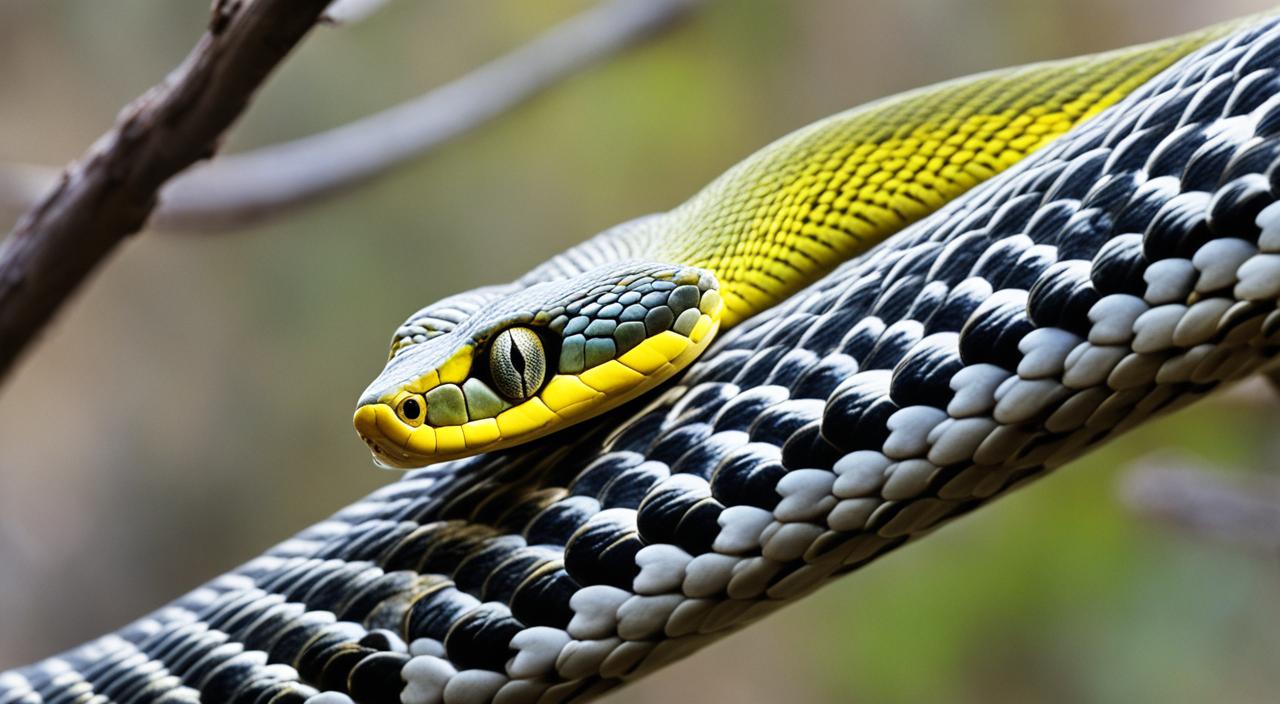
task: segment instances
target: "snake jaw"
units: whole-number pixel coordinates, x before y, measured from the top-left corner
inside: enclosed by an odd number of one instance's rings
[[[664,331],[620,357],[576,375],[557,374],[545,385],[540,393],[489,418],[475,419],[455,425],[412,427],[398,417],[392,405],[380,402],[359,406],[352,420],[358,433],[371,450],[375,464],[385,468],[412,469],[524,444],[606,411],[644,394],[669,379],[699,356],[714,338],[719,328],[719,319],[703,313],[694,332],[688,337],[672,331]]]
[[[631,262],[614,264],[565,279],[509,290],[491,298],[489,308],[458,323],[453,330],[398,349],[363,395],[352,422],[379,465],[407,469],[522,444],[601,413],[650,390],[683,369],[705,349],[719,329],[725,309],[716,278],[705,270],[677,265]],[[518,357],[527,378],[517,375],[511,365]],[[431,317],[431,307],[414,316]],[[460,305],[454,296],[448,306]]]

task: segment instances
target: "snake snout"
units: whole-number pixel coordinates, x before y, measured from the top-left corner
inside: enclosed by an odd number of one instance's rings
[[[414,462],[414,458],[405,448],[409,431],[396,417],[392,408],[387,404],[377,402],[360,405],[353,416],[353,424],[357,433],[369,448],[377,464],[386,467],[405,468],[419,466],[424,462]]]

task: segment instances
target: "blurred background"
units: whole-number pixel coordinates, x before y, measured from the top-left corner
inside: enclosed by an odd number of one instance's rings
[[[1270,7],[1268,0],[878,0],[720,0],[655,39],[598,64],[490,123],[364,188],[264,226],[216,235],[146,233],[130,240],[76,298],[0,390],[0,670],[32,661],[124,624],[397,477],[375,468],[349,425],[355,396],[381,367],[391,330],[410,312],[447,293],[513,278],[544,258],[616,222],[673,206],[737,160],[792,128],[870,99],[962,74],[1156,39]],[[1275,465],[1278,403],[1256,388],[1226,394],[1133,433],[1103,450],[679,664],[613,696],[613,702],[956,702],[1274,702],[1280,679],[1280,560],[1204,541],[1138,518],[1118,499],[1123,468],[1157,448],[1172,448],[1241,475]],[[59,165],[81,153],[124,105],[179,63],[205,25],[207,2],[5,0],[0,5],[0,160]],[[320,131],[400,102],[525,42],[590,4],[575,0],[393,1],[363,24],[317,30],[270,83],[235,132],[229,149],[242,150]]]

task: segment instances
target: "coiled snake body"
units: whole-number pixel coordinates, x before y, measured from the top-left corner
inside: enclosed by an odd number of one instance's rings
[[[544,702],[587,699],[672,661],[1084,452],[1117,433],[1265,367],[1280,348],[1280,24],[1265,19],[1132,50],[955,82],[832,118],[785,139],[731,171],[684,207],[607,232],[541,267],[517,285],[460,295],[425,309],[398,332],[387,370],[363,398],[356,425],[385,464],[417,464],[546,437],[524,446],[418,470],[130,626],[39,664],[0,675],[0,704],[59,702],[396,702]],[[592,390],[574,402],[550,385],[561,375]],[[636,349],[665,356],[640,370],[622,359]],[[703,351],[719,324],[735,324]]]

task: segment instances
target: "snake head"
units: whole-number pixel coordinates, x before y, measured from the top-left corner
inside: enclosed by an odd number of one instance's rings
[[[355,428],[382,467],[412,468],[521,444],[603,412],[646,392],[686,366],[702,352],[718,330],[723,306],[715,277],[705,270],[669,264],[620,262],[555,281],[480,289],[443,300],[416,313],[397,331],[387,365],[361,396],[354,417]]]

